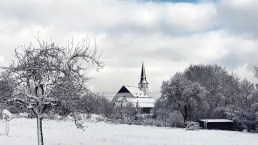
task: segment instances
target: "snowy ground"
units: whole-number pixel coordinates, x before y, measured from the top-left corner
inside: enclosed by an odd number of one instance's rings
[[[79,131],[71,121],[50,121],[48,120],[43,122],[44,128],[44,133],[45,145],[258,145],[258,134],[247,133],[227,131],[209,130],[190,131],[186,131],[183,129],[167,128],[143,126],[129,125],[119,125],[103,123],[85,123],[89,127],[84,131],[80,130]],[[37,145],[36,134],[36,120],[32,119],[15,119],[10,121],[10,130],[9,137],[4,136],[5,123],[0,119],[0,145]]]

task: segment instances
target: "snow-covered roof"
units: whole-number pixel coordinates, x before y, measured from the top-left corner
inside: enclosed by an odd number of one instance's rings
[[[126,100],[133,103],[140,102],[150,103],[154,103],[156,101],[154,99],[150,97],[146,98],[142,98],[138,97],[139,98],[135,97],[137,98],[126,98]]]
[[[142,102],[138,103],[140,109],[141,108],[154,108],[154,103],[140,103]],[[135,105],[136,107],[136,104]]]
[[[232,120],[224,119],[200,119],[200,121],[207,122],[234,122]]]
[[[123,86],[135,97],[150,97],[141,90],[137,87],[127,86]]]
[[[135,106],[137,105],[137,102],[140,108],[147,107],[153,108],[154,106],[155,99],[154,101],[154,99],[150,97],[146,98],[142,98],[138,97],[139,98],[135,97],[137,98],[126,98],[127,101],[131,103]]]
[[[121,103],[125,100],[127,102],[131,103],[136,107],[138,104],[138,107],[143,108],[153,108],[154,106],[155,100],[151,97],[146,94],[141,90],[137,87],[125,86],[123,86],[115,96],[112,101],[114,103]]]

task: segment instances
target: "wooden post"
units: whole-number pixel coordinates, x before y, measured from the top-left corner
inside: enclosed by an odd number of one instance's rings
[[[6,120],[6,122],[5,135],[8,136],[9,134],[9,120]]]

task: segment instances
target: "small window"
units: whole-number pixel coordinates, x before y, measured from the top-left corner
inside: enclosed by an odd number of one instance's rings
[[[150,114],[150,108],[142,108],[142,114]]]

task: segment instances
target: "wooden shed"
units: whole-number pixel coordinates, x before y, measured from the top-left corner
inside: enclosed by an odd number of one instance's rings
[[[224,119],[201,119],[199,120],[200,126],[201,128],[206,129],[211,129],[226,130],[233,130],[233,122],[232,120]]]

